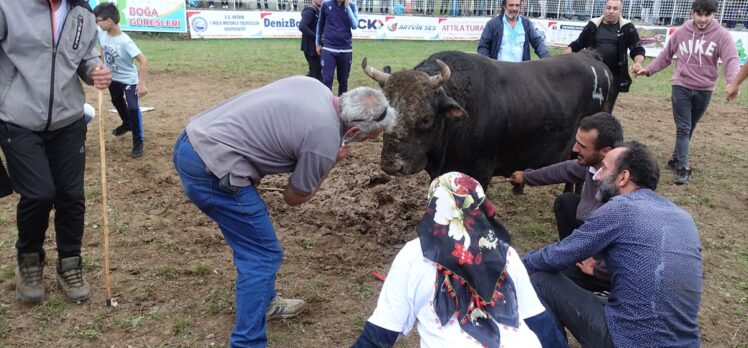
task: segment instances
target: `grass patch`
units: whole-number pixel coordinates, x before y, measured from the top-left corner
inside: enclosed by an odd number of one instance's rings
[[[9,280],[14,278],[15,274],[15,267],[10,265],[7,265],[0,269],[0,277],[3,279]]]
[[[204,299],[204,303],[206,306],[210,314],[229,314],[233,312],[233,292],[225,289],[213,289],[209,295]]]
[[[168,228],[170,224],[170,220],[163,218],[156,218],[153,224],[153,228],[156,230],[164,230]]]
[[[206,276],[212,273],[210,266],[206,263],[202,261],[201,261],[196,265],[195,274],[201,276]]]
[[[167,280],[173,280],[177,279],[179,274],[176,269],[167,266],[157,267],[154,273],[155,276],[162,279]]]
[[[142,316],[134,316],[136,317],[124,318],[114,318],[114,322],[115,324],[118,328],[127,329],[134,329],[138,327],[142,324],[144,317]]]
[[[183,336],[187,335],[191,333],[190,328],[190,326],[192,322],[192,320],[191,316],[188,316],[184,318],[178,318],[175,323],[173,330],[174,334],[178,336]]]
[[[96,268],[101,267],[102,263],[102,259],[103,257],[102,255],[98,253],[94,254],[88,253],[90,254],[84,254],[82,260],[82,264],[83,270]]]
[[[4,327],[0,327],[0,339],[6,339],[11,336],[10,335],[12,331],[11,327],[7,326],[2,326]]]
[[[88,327],[74,331],[74,335],[75,337],[84,339],[91,340],[97,339],[100,335],[96,327],[92,326],[86,326]]]
[[[362,299],[368,299],[372,297],[374,293],[374,290],[372,286],[367,284],[361,284],[359,288],[358,296]]]

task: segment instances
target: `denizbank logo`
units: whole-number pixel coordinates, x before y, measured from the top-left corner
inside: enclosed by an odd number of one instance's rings
[[[262,20],[263,26],[267,28],[298,28],[300,21],[294,18],[273,18],[273,13],[269,12],[261,12],[260,17]]]

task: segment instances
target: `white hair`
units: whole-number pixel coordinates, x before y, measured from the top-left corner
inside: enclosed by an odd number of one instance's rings
[[[368,87],[359,87],[343,94],[340,99],[341,118],[346,127],[357,126],[361,131],[350,141],[361,141],[373,133],[381,129],[388,131],[395,125],[396,119],[396,111],[390,107],[386,98],[382,92]],[[385,117],[378,121],[375,121],[381,117],[384,112]]]

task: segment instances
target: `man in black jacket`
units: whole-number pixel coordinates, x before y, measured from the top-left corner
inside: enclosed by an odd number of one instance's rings
[[[306,6],[302,12],[301,16],[302,18],[298,28],[302,32],[301,47],[309,66],[309,70],[307,76],[312,77],[322,82],[320,56],[317,54],[315,41],[316,35],[316,31],[319,15],[319,9],[321,4],[321,0],[312,0],[312,4]]]
[[[634,61],[632,69],[642,69],[641,64],[644,59],[645,50],[642,45],[637,31],[633,24],[621,16],[622,0],[608,0],[605,5],[603,16],[589,21],[576,40],[572,42],[566,50],[566,53],[577,52],[585,48],[594,48],[601,54],[605,63],[611,71],[615,82],[610,91],[608,99],[609,110],[612,114],[619,92],[628,92],[632,81],[628,73],[628,61],[626,55],[628,49],[631,57]]]

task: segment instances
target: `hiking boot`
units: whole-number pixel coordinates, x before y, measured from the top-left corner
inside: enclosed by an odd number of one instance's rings
[[[677,169],[676,174],[674,181],[674,184],[679,185],[687,184],[691,176],[692,171],[690,168],[682,167]]]
[[[17,264],[15,272],[15,284],[16,298],[24,302],[35,303],[42,301],[44,297],[45,290],[43,280],[44,254],[42,251],[41,253],[30,253],[18,254],[17,259]]]
[[[143,151],[144,144],[141,142],[134,144],[132,150],[131,154],[131,158],[139,158],[143,156],[144,154],[144,149]]]
[[[303,311],[305,305],[305,301],[297,299],[285,299],[279,296],[276,296],[268,307],[266,313],[266,320],[280,319],[284,319],[291,318],[296,316]]]
[[[79,256],[74,256],[58,259],[57,266],[57,281],[68,298],[70,300],[74,302],[83,301],[89,298],[91,294],[91,290],[89,284],[84,280],[82,272],[82,258]]]
[[[678,163],[677,159],[671,159],[669,160],[668,160],[665,167],[666,167],[666,169],[676,172],[678,167]]]
[[[131,131],[130,125],[122,124],[121,125],[115,128],[112,132],[113,135],[116,136],[121,136]]]

